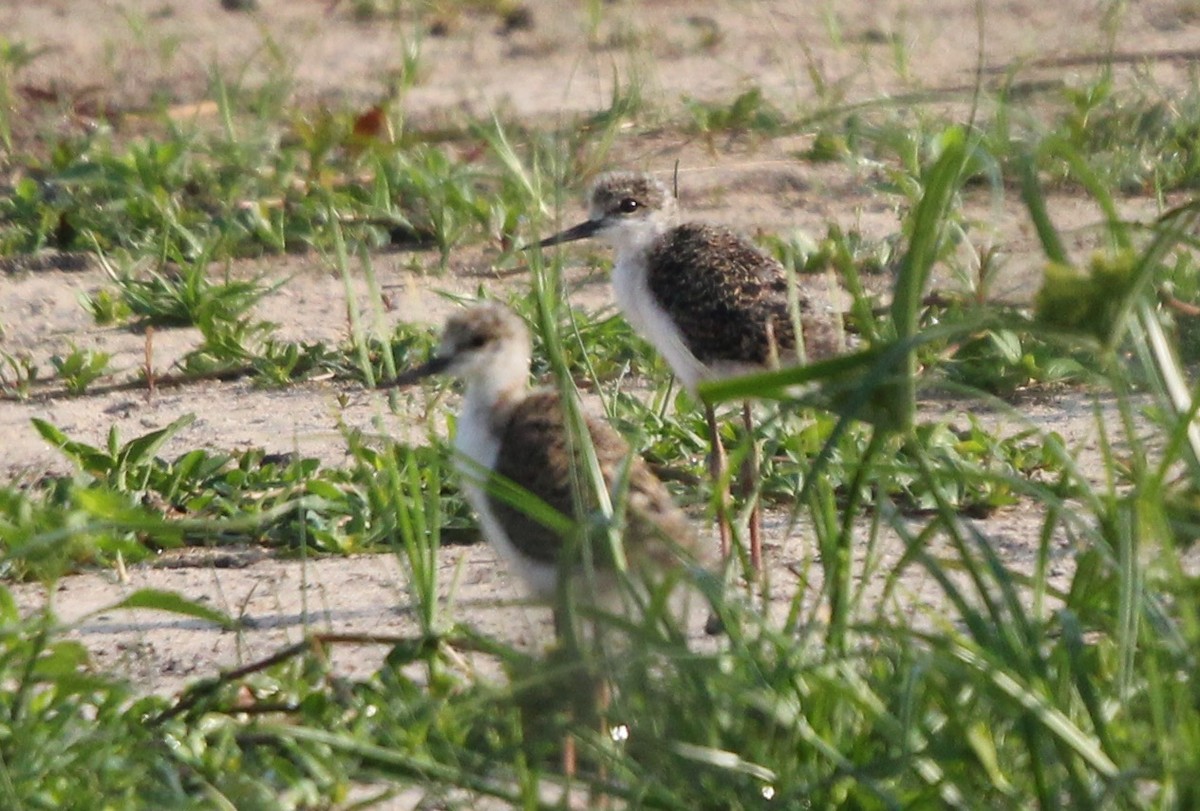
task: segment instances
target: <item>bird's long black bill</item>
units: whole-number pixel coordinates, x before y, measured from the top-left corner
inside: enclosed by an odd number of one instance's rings
[[[592,236],[600,230],[601,220],[587,220],[573,227],[542,240],[534,245],[527,246],[526,250],[535,247],[547,247],[588,238]]]
[[[452,361],[450,357],[434,357],[425,363],[401,373],[390,381],[381,382],[377,388],[392,388],[408,386],[426,377],[440,373],[446,370]]]

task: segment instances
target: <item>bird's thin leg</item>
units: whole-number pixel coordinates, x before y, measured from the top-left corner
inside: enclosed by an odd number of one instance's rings
[[[564,777],[572,779],[576,776],[577,770],[577,755],[574,735],[568,732],[564,738],[561,755],[561,766]]]
[[[761,569],[762,561],[761,538],[761,520],[758,496],[755,491],[757,487],[761,461],[759,449],[754,430],[754,423],[750,401],[743,401],[743,422],[746,432],[747,440],[750,444],[748,452],[744,458],[740,474],[740,484],[744,498],[753,500],[749,520],[749,552],[751,569],[756,572]]]
[[[710,474],[717,499],[716,516],[718,527],[722,560],[728,561],[731,551],[731,530],[727,496],[723,482],[727,463],[725,451],[720,436],[714,408],[710,404],[705,404],[705,413],[710,435],[710,453],[709,460]]]
[[[575,739],[573,733],[568,730],[563,740],[561,754],[561,763],[562,773],[569,781],[573,779],[577,771],[577,755]],[[573,631],[567,625],[569,618],[565,617],[561,606],[555,606],[552,613],[556,640],[561,646],[567,639],[574,640],[573,636],[567,635]],[[573,721],[574,714],[573,710],[568,710],[569,718]]]
[[[602,677],[596,686],[594,698],[601,741],[612,741],[609,723],[609,713],[611,706],[611,687],[607,678]],[[593,797],[592,808],[610,808],[606,794],[599,797]],[[606,765],[602,759],[597,767],[597,776],[602,781],[607,780],[608,774]]]

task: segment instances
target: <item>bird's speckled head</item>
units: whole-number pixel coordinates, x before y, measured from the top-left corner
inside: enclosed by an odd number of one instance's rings
[[[524,323],[509,309],[499,304],[483,303],[458,312],[448,317],[435,356],[448,362],[447,370],[463,378],[490,368],[503,356],[514,355],[528,360],[530,352],[530,338]]]
[[[675,198],[665,184],[646,174],[631,172],[612,172],[600,176],[592,185],[588,198],[590,219],[537,243],[543,247],[594,237],[601,239],[617,249],[618,255],[627,250],[643,250],[656,238],[676,223],[677,211]]]
[[[390,385],[405,386],[432,375],[446,373],[456,376],[470,384],[481,383],[485,389],[497,392],[524,386],[528,375],[531,347],[530,336],[522,320],[505,306],[485,302],[457,312],[447,319],[438,347],[429,361],[398,376]]]
[[[595,181],[589,193],[589,219],[594,220],[606,220],[614,223],[653,219],[665,226],[672,225],[676,215],[676,200],[665,184],[646,174],[631,172],[612,172],[601,176]]]

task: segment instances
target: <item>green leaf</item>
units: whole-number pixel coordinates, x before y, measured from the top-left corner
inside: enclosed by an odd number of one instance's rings
[[[184,428],[194,422],[195,414],[189,413],[183,415],[168,425],[132,440],[121,449],[120,456],[126,466],[136,466],[153,457],[163,444]]]
[[[48,442],[62,449],[72,441],[60,429],[45,420],[34,417],[31,421],[38,433]]]
[[[34,417],[31,422],[41,436],[60,450],[80,469],[97,476],[103,476],[111,472],[115,461],[110,455],[95,447],[72,440],[56,427],[44,420]]]
[[[15,601],[10,591],[6,586],[0,585],[0,623],[12,623],[19,620],[19,612]]]
[[[148,609],[177,614],[211,622],[227,630],[233,630],[239,627],[240,623],[225,613],[188,599],[176,593],[155,589],[140,589],[117,603],[92,612],[88,616],[119,610]]]
[[[89,654],[83,644],[75,640],[62,640],[52,644],[37,660],[34,667],[34,672],[38,677],[50,679],[58,679],[72,676],[78,673],[89,661]]]

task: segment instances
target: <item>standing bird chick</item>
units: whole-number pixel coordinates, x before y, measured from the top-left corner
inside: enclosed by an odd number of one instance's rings
[[[516,485],[570,520],[595,513],[595,494],[579,483],[584,456],[570,433],[559,391],[552,389],[528,390],[531,342],[524,323],[506,307],[484,303],[454,314],[448,320],[433,359],[399,376],[393,385],[404,385],[443,371],[464,380],[466,387],[453,446],[464,492],[478,516],[484,536],[523,579],[536,599],[554,601],[562,572],[584,575],[579,560],[563,561],[568,549],[581,556],[571,537],[498,496],[496,479]],[[624,549],[630,575],[639,582],[678,567],[681,562],[699,558],[700,546],[687,516],[674,504],[667,489],[609,425],[597,418],[584,418],[607,490],[613,499],[625,493]],[[591,549],[598,597],[606,597],[616,583],[616,562],[601,548]]]
[[[797,341],[796,324],[789,302],[787,273],[781,264],[729,229],[701,223],[679,223],[676,200],[663,183],[643,173],[615,172],[600,176],[589,191],[589,219],[537,244],[540,248],[596,236],[616,249],[612,280],[616,302],[632,326],[663,355],[681,382],[694,396],[701,381],[834,354],[841,349],[841,333],[826,320],[809,319],[803,324],[804,342]],[[712,445],[711,470],[715,484],[723,480],[726,463],[713,408],[704,403]],[[749,521],[750,563],[755,570],[761,566],[760,518],[755,504]],[[723,495],[718,502],[722,554],[728,558],[730,541],[729,523]],[[752,492],[759,471],[755,448],[742,469],[743,486]],[[748,402],[743,404],[743,419],[753,444],[753,421]],[[797,317],[811,307],[801,297]]]

